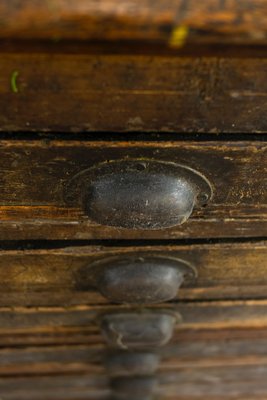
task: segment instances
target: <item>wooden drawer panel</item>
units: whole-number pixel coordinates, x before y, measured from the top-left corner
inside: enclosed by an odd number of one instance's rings
[[[125,311],[125,307],[118,305],[82,305],[70,307],[65,306],[49,307],[1,307],[1,313],[0,317],[1,327],[1,338],[2,342],[9,343],[26,340],[29,334],[35,335],[35,343],[46,341],[45,334],[55,335],[62,334],[74,335],[73,338],[69,338],[68,343],[75,341],[75,335],[85,334],[87,338],[87,343],[91,343],[95,345],[98,343],[104,344],[104,340],[99,334],[99,316],[113,311],[117,312],[119,310]],[[159,308],[169,309],[180,313],[182,317],[182,323],[176,326],[176,332],[194,330],[192,331],[205,330],[213,330],[217,332],[220,330],[237,330],[241,328],[245,330],[256,329],[266,329],[267,323],[267,300],[228,301],[230,300],[218,301],[199,302],[195,301],[189,302],[184,301],[176,304],[171,303],[149,307],[156,310]],[[15,335],[8,338],[4,335]]]
[[[99,239],[110,238],[114,239],[149,238],[172,238],[250,237],[267,235],[266,207],[267,201],[266,178],[267,153],[265,143],[257,142],[124,142],[34,141],[1,141],[0,146],[1,156],[0,165],[2,172],[0,191],[0,240],[17,239]],[[81,171],[108,160],[129,159],[152,159],[183,164],[200,172],[210,181],[214,191],[213,200],[204,208],[195,209],[189,220],[182,225],[167,229],[141,231],[108,227],[95,223],[84,214],[81,206],[74,207],[68,205],[64,197],[64,192],[72,177]],[[77,203],[80,195],[77,191]]]
[[[159,368],[159,372],[171,372],[186,368],[196,369],[201,368],[240,366],[255,366],[266,365],[267,359],[266,349],[267,341],[266,336],[256,338],[255,334],[261,335],[261,330],[242,332],[245,337],[238,337],[235,332],[224,331],[224,336],[219,334],[215,331],[199,331],[193,334],[185,330],[177,330],[175,337],[166,347],[157,351],[160,355],[162,360]],[[52,374],[50,376],[67,373],[83,374],[88,373],[102,375],[106,373],[105,360],[110,353],[99,337],[99,343],[59,345],[55,342],[49,345],[36,344],[36,338],[29,334],[28,338],[35,340],[35,345],[29,345],[24,348],[9,347],[0,350],[0,376],[39,375]],[[73,335],[74,340],[79,341],[79,335]]]
[[[138,253],[146,253],[178,258],[190,263],[197,269],[198,278],[186,281],[179,293],[178,298],[182,300],[238,298],[266,298],[267,278],[267,249],[266,242],[235,244],[191,245],[170,246],[114,247],[92,246],[63,248],[51,250],[30,250],[0,251],[0,306],[37,306],[66,305],[73,306],[81,304],[106,304],[107,300],[93,288],[85,284],[88,275],[87,266],[98,260],[115,255],[120,255],[125,258],[127,254]]]
[[[241,4],[237,1],[222,2],[218,0],[206,0],[203,4],[195,0],[189,0],[185,3],[180,0],[143,0],[125,1],[123,5],[115,1],[64,0],[59,3],[26,0],[18,2],[11,0],[2,0],[0,9],[1,15],[1,22],[0,37],[15,38],[41,38],[50,40],[71,39],[103,39],[153,40],[166,42],[170,40],[172,29],[182,26],[186,31],[185,39],[192,40],[209,40],[242,42],[249,41],[264,42],[266,30],[266,4],[264,0],[247,0]],[[176,45],[182,45],[181,40]]]
[[[182,369],[178,372],[168,372],[159,374],[159,385],[155,394],[164,399],[176,399],[179,391],[179,399],[184,400],[199,400],[204,398],[211,400],[231,399],[246,400],[264,400],[267,392],[266,382],[264,378],[266,371],[266,366],[252,366],[241,368],[229,366],[225,368],[201,368],[196,371]],[[60,400],[66,400],[108,399],[110,394],[108,387],[108,379],[90,374],[86,374],[81,376],[75,375],[68,375],[56,377],[47,376],[35,378],[33,377],[14,377],[0,381],[0,388],[4,398],[8,400],[26,399],[35,400],[40,399],[40,392],[42,392],[42,399],[49,400],[59,399]]]
[[[266,110],[266,95],[267,91],[266,76],[267,62],[265,58],[214,58],[210,57],[190,58],[138,56],[105,56],[70,54],[26,54],[22,52],[17,54],[2,53],[0,69],[0,131],[63,132],[75,133],[80,132],[126,132],[131,131],[146,132],[203,133],[218,134],[223,132],[230,133],[267,133]]]
[[[177,326],[174,337],[168,346],[160,351],[162,359],[158,374],[159,381],[158,392],[164,398],[175,398],[178,389],[185,399],[201,399],[204,394],[210,400],[234,398],[246,399],[249,394],[251,399],[258,398],[263,399],[267,390],[264,377],[266,373],[266,314],[267,306],[266,301],[235,302],[225,301],[221,302],[187,302],[178,307],[184,318],[184,322]],[[1,309],[0,318],[1,323],[0,336],[1,345],[5,344],[8,348],[0,350],[0,386],[2,395],[8,399],[26,398],[39,399],[41,390],[45,399],[64,399],[107,398],[109,392],[107,375],[103,367],[103,362],[107,349],[95,323],[95,310],[84,306],[70,309],[56,308],[37,309],[25,308]],[[28,329],[19,330],[18,317],[28,322]],[[99,307],[98,312],[107,311],[111,308]],[[62,396],[68,387],[68,397]],[[18,322],[15,329],[14,322]],[[44,318],[42,324],[40,318]],[[37,314],[39,323],[36,319]]]
[[[183,399],[200,400],[204,395],[208,399],[252,399],[263,399],[267,391],[265,380],[267,360],[266,355],[267,302],[253,301],[184,302],[174,307],[183,315],[183,322],[176,327],[173,339],[167,346],[159,351],[162,359],[157,375],[159,382],[157,393],[163,398],[175,399],[178,390]],[[34,308],[26,307],[0,308],[0,345],[5,348],[0,349],[0,387],[2,396],[6,399],[40,399],[40,390],[44,399],[68,399],[109,398],[109,380],[103,364],[108,350],[99,332],[97,315],[119,307],[95,307],[82,305],[74,307],[45,307]]]

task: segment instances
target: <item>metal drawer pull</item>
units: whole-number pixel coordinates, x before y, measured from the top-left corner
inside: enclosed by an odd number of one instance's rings
[[[131,304],[149,304],[163,302],[171,299],[175,297],[180,287],[186,278],[194,279],[196,276],[196,271],[188,262],[179,259],[146,253],[129,253],[125,255],[113,256],[96,262],[83,269],[80,280],[84,288],[96,287],[101,293],[105,297],[113,302]]]
[[[112,354],[109,354],[105,361],[105,365],[108,372],[110,376],[121,376],[119,377],[128,376],[134,376],[153,375],[157,371],[159,364],[160,360],[159,355],[154,353],[138,352],[120,351]]]
[[[169,162],[139,159],[135,160],[123,160],[107,162],[81,172],[73,177],[65,189],[65,201],[72,206],[80,206],[88,217],[99,224],[131,229],[156,230],[175,226],[184,223],[190,216],[194,208],[207,204],[212,197],[212,189],[207,179],[201,174],[189,167]]]
[[[112,398],[119,399],[144,399],[142,398],[148,399],[154,394],[157,387],[158,382],[156,377],[152,376],[146,376],[140,377],[121,377],[115,378],[111,380],[110,385],[114,397]]]
[[[156,310],[154,311],[130,312],[108,314],[103,317],[101,327],[102,333],[108,344],[113,348],[126,349],[141,349],[152,348],[163,346],[168,343],[172,336],[174,327],[180,316],[170,311],[160,311]]]

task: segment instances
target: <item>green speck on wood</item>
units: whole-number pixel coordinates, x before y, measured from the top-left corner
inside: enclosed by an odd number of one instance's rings
[[[13,71],[12,75],[11,76],[11,88],[13,93],[18,93],[19,89],[18,91],[17,80],[19,72],[17,71]]]

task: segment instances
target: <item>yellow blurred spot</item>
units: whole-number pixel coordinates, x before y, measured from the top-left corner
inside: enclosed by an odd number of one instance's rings
[[[189,30],[187,26],[184,26],[182,25],[175,28],[174,29],[171,35],[169,42],[169,46],[174,47],[182,47],[185,43],[186,40],[189,33]]]

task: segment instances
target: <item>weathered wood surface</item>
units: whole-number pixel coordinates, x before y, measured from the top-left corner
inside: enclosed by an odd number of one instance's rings
[[[159,367],[159,372],[170,372],[184,368],[190,368],[194,369],[203,368],[234,366],[254,366],[266,365],[267,361],[266,347],[267,339],[263,337],[256,338],[248,334],[243,338],[238,338],[231,332],[223,338],[217,335],[216,332],[209,332],[209,336],[198,331],[200,338],[189,334],[189,339],[185,332],[181,333],[177,332],[176,336],[168,346],[156,351],[161,357],[161,363]],[[101,342],[93,345],[87,344],[54,345],[28,346],[24,348],[9,347],[0,350],[0,377],[27,375],[31,376],[48,374],[52,376],[66,373],[84,374],[89,373],[103,375],[107,372],[105,366],[106,360],[112,352]]]
[[[28,250],[0,251],[0,306],[73,306],[81,304],[95,305],[108,303],[92,286],[88,285],[89,267],[95,261],[114,255],[120,255],[124,257],[128,254],[144,252],[183,259],[196,267],[198,278],[186,281],[179,293],[178,300],[195,300],[232,298],[236,299],[240,298],[247,299],[252,298],[265,299],[267,291],[267,246],[265,241],[254,243],[242,243],[166,246],[111,247],[97,246],[73,247],[50,250]]]
[[[0,332],[1,340],[8,340],[9,344],[14,340],[16,343],[16,335],[21,340],[20,334],[27,342],[27,337],[22,335],[31,334],[36,336],[36,341],[42,343],[42,333],[52,334],[55,339],[57,334],[76,334],[81,335],[84,331],[87,335],[87,343],[93,343],[95,344],[99,342],[99,322],[101,315],[112,312],[129,310],[129,307],[117,305],[76,305],[78,306],[54,307],[1,307],[0,319],[1,327]],[[167,304],[150,307],[149,309],[170,309],[181,314],[182,318],[182,323],[176,326],[177,331],[202,330],[244,329],[259,328],[266,329],[267,323],[267,304],[266,300],[252,300],[228,301],[210,301],[204,302],[190,301],[173,304]],[[5,335],[12,333],[12,336],[7,339]]]
[[[226,302],[188,302],[175,307],[183,314],[184,322],[177,326],[174,337],[168,346],[160,350],[162,361],[158,372],[159,384],[157,392],[163,398],[176,398],[178,391],[183,399],[200,399],[204,397],[212,400],[227,399],[263,399],[267,392],[266,381],[267,356],[266,349],[267,305],[266,301]],[[0,309],[0,380],[1,397],[8,400],[27,399],[39,399],[42,392],[42,399],[68,399],[109,398],[108,377],[103,366],[104,360],[107,355],[107,348],[100,335],[92,309],[80,306],[71,309],[55,308],[26,308]],[[112,308],[100,307],[98,313]],[[18,325],[25,326],[27,320],[27,328],[24,332]],[[33,318],[38,315],[39,323]],[[47,325],[48,319],[54,323]],[[84,315],[88,316],[85,324]],[[40,315],[44,318],[41,324]]]
[[[125,132],[134,131],[145,132],[204,133],[218,134],[223,133],[267,133],[266,108],[267,85],[266,80],[267,63],[266,59],[238,58],[184,58],[139,56],[101,56],[70,54],[14,54],[2,53],[0,68],[0,131],[57,132]]]
[[[265,236],[267,232],[266,208],[267,202],[267,185],[266,181],[267,149],[264,142],[156,142],[113,142],[47,141],[0,141],[1,156],[0,165],[2,172],[0,184],[0,239],[5,240],[36,239],[128,239],[153,238],[162,239],[187,238],[236,237]],[[64,191],[71,178],[77,173],[107,160],[117,160],[127,158],[147,158],[183,164],[195,169],[206,176],[214,187],[214,197],[208,206],[194,211],[191,217],[185,224],[170,229],[151,231],[135,231],[127,229],[110,228],[96,224],[84,215],[77,193],[77,206],[69,206],[64,199]]]
[[[177,399],[177,393],[179,393],[179,399],[203,399],[203,398],[212,400],[233,399],[253,400],[266,398],[267,388],[265,377],[267,369],[266,366],[250,366],[241,368],[229,366],[225,368],[201,368],[195,371],[188,369],[183,369],[179,371],[159,374],[159,384],[156,391],[156,395],[166,399]],[[17,377],[0,380],[0,388],[3,398],[8,400],[27,399],[40,399],[40,392],[43,400],[52,400],[56,399],[65,400],[109,399],[108,379],[106,378],[88,374],[80,376],[73,375],[54,377],[49,376],[36,378],[30,377]]]
[[[174,29],[181,26],[186,28],[185,39],[190,41],[211,40],[219,42],[225,41],[248,42],[246,41],[262,42],[266,41],[267,27],[267,8],[265,0],[229,0],[225,1],[213,0],[207,0],[203,3],[196,0],[159,0],[127,1],[121,2],[106,0],[95,1],[91,0],[64,0],[59,2],[52,0],[46,1],[38,0],[34,1],[28,0],[2,0],[0,8],[0,37],[20,39],[25,38],[39,38],[53,40],[65,39],[138,40],[149,40],[169,42]]]
[[[0,388],[2,398],[7,400],[28,399],[42,399],[47,400],[108,399],[110,394],[109,385],[109,378],[104,367],[104,361],[109,352],[100,334],[98,324],[98,315],[119,307],[90,307],[81,305],[72,308],[54,307],[25,308],[21,307],[0,308]],[[162,398],[176,399],[179,392],[179,399],[189,400],[206,398],[212,400],[239,399],[264,399],[267,393],[266,379],[267,361],[266,345],[267,341],[267,301],[254,301],[187,302],[174,306],[183,316],[183,323],[177,325],[174,336],[170,344],[160,350],[162,361],[157,374],[159,382],[157,393]]]

